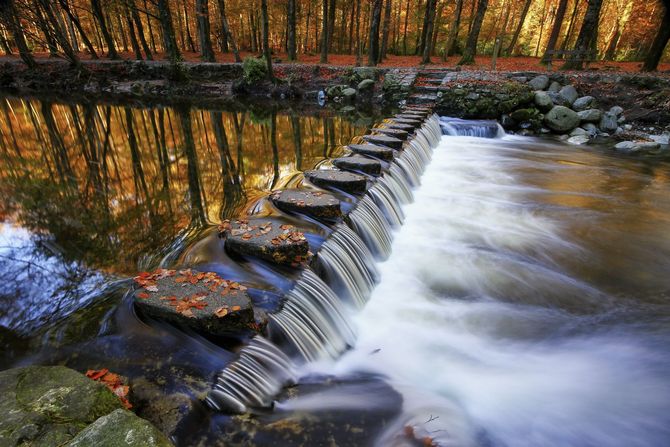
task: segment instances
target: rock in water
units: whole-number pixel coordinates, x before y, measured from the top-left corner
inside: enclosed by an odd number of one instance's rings
[[[547,126],[554,131],[563,133],[568,132],[579,126],[581,120],[576,112],[564,106],[554,106],[545,116],[544,121]]]
[[[413,133],[415,129],[415,127],[411,125],[401,124],[393,122],[386,124],[386,127],[390,129],[397,129],[406,131],[409,134]]]
[[[550,81],[547,75],[539,75],[534,78],[530,81],[529,82],[529,86],[534,90],[545,90],[549,85]]]
[[[580,112],[589,109],[595,109],[597,106],[597,102],[595,98],[591,96],[584,96],[576,99],[572,105],[574,110]]]
[[[363,138],[366,141],[373,144],[385,146],[395,149],[402,149],[403,142],[401,139],[385,135],[364,135]]]
[[[406,140],[409,136],[409,132],[404,130],[388,128],[379,127],[371,129],[376,133],[386,135],[392,137],[402,140]]]
[[[656,152],[660,148],[660,144],[656,142],[634,141],[625,141],[618,143],[615,147],[616,151],[628,154],[648,153],[652,153]]]
[[[118,409],[107,415],[101,417],[78,434],[66,447],[164,447],[172,447],[173,445],[165,436],[146,420],[140,418],[133,413],[123,409]]]
[[[365,192],[367,188],[367,179],[362,175],[336,170],[314,170],[312,171],[306,171],[304,174],[309,181],[318,186],[328,189],[334,188],[346,192],[353,194],[361,194]]]
[[[579,119],[583,122],[587,122],[596,123],[601,121],[602,115],[602,111],[598,109],[589,109],[578,112]]]
[[[599,125],[600,130],[604,132],[612,133],[616,131],[618,127],[617,116],[613,113],[607,112],[602,115]]]
[[[250,299],[245,287],[233,281],[226,280],[211,272],[199,272],[188,269],[178,270],[159,269],[151,273],[145,272],[134,278],[140,287],[134,294],[135,305],[142,314],[158,320],[166,321],[181,326],[188,327],[207,334],[222,335],[238,330],[248,328],[249,324],[255,321]]]
[[[541,111],[546,112],[553,108],[554,104],[550,96],[547,92],[541,91],[536,91],[534,97],[534,101],[536,105]]]
[[[359,155],[351,155],[353,156],[337,158],[333,160],[333,164],[340,169],[364,173],[377,176],[381,175],[381,165],[380,161]]]
[[[576,135],[578,136],[573,136],[569,138],[568,138],[567,142],[570,144],[577,145],[581,145],[586,144],[588,143],[590,139],[589,139],[588,135]]]
[[[559,91],[559,96],[561,96],[568,104],[572,106],[579,96],[577,90],[572,85],[568,85],[564,87]]]
[[[422,125],[422,121],[417,119],[409,118],[403,118],[400,116],[396,116],[395,118],[394,116],[392,123],[407,125],[411,125],[415,129],[421,126]]]
[[[333,219],[341,216],[341,212],[340,201],[330,194],[319,191],[295,190],[285,190],[273,192],[269,197],[272,203],[278,208],[283,211],[291,213],[297,213],[319,218]]]
[[[292,225],[286,224],[277,219],[267,218],[252,218],[245,220],[223,221],[219,228],[220,234],[225,240],[225,249],[240,255],[256,257],[276,264],[297,266],[308,259],[309,253],[309,246],[304,234]]]
[[[354,144],[347,146],[351,151],[359,154],[371,156],[379,159],[389,161],[394,158],[394,150],[390,148],[382,146],[371,144]]]

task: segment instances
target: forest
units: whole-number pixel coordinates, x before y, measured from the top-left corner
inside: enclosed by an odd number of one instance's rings
[[[670,35],[670,0],[322,0],[1,0],[0,5],[0,47],[5,56],[18,55],[31,67],[39,57],[60,57],[77,66],[84,59],[190,60],[239,62],[247,55],[272,54],[275,60],[333,63],[376,65],[393,56],[412,57],[412,63],[444,63],[473,64],[475,55],[498,57],[519,56],[537,58],[546,65],[558,59],[563,69],[579,69],[594,61],[642,61],[641,71],[655,71],[666,53],[666,48]]]

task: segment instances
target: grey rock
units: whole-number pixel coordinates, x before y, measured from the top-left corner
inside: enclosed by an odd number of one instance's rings
[[[312,183],[318,186],[328,189],[335,189],[354,194],[361,194],[365,192],[367,187],[367,179],[363,176],[354,173],[337,170],[314,170],[304,172],[305,177]]]
[[[601,110],[597,109],[590,109],[578,112],[578,116],[582,122],[600,122],[603,114]]]
[[[666,145],[670,144],[670,133],[666,132],[661,135],[650,135],[649,138],[658,143],[662,145]],[[628,126],[633,127],[630,125],[626,125],[628,128]]]
[[[660,149],[660,144],[656,142],[627,141],[623,141],[615,145],[615,149],[616,151],[628,154],[647,153],[654,153]]]
[[[625,116],[623,115],[622,115],[617,119],[617,123],[620,124],[622,124],[626,122],[627,121]]]
[[[377,176],[381,175],[381,161],[360,155],[353,155],[351,156],[337,158],[333,160],[333,164],[340,169],[373,175]]]
[[[402,124],[394,122],[391,122],[386,125],[387,128],[392,129],[396,129],[403,130],[411,134],[412,133],[414,132],[415,128],[413,125]]]
[[[527,121],[537,117],[539,114],[538,110],[534,108],[529,108],[525,109],[518,109],[514,111],[509,116],[516,121],[519,122]]]
[[[393,159],[395,151],[392,149],[387,147],[371,144],[352,144],[347,146],[352,152],[360,154],[365,155],[371,156],[382,160],[389,161]]]
[[[543,112],[547,112],[553,108],[554,104],[552,100],[550,95],[546,92],[542,91],[536,91],[534,97],[534,101],[536,106]]]
[[[397,116],[393,118],[393,122],[399,124],[407,125],[411,125],[415,128],[419,128],[422,124],[422,120],[417,119],[413,118],[403,118],[402,115],[397,115]]]
[[[566,102],[572,106],[579,96],[577,91],[573,85],[567,85],[562,88],[559,92],[559,94]]]
[[[580,119],[577,113],[567,107],[561,106],[555,106],[545,115],[544,120],[545,124],[554,131],[563,133],[568,132],[577,127],[580,123]]]
[[[587,135],[576,135],[578,136],[573,136],[567,139],[567,143],[574,145],[583,145],[588,143],[590,139]]]
[[[364,135],[363,138],[366,141],[372,144],[380,145],[389,147],[395,149],[401,149],[403,144],[403,140],[393,137],[385,135]]]
[[[377,127],[372,129],[373,132],[386,135],[402,140],[406,140],[409,136],[409,132],[405,130],[389,128],[387,127]]]
[[[633,128],[634,127],[630,124],[626,124],[623,126],[625,131],[631,131]]]
[[[547,91],[555,93],[557,93],[561,90],[562,86],[561,84],[555,81],[552,81]]]
[[[478,93],[474,92],[469,92],[465,97],[466,100],[476,100],[480,98],[480,96]]]
[[[515,127],[516,125],[516,121],[506,114],[505,114],[501,116],[500,121],[501,126],[505,129],[511,129]]]
[[[350,88],[347,88],[342,91],[342,95],[347,99],[353,99],[356,95],[356,90],[352,88],[348,87]]]
[[[595,124],[591,123],[585,123],[580,126],[585,130],[586,130],[591,137],[595,137],[598,133],[599,132],[598,128]]]
[[[357,89],[360,91],[367,91],[372,89],[375,83],[374,80],[370,79],[365,79],[358,83]]]
[[[147,421],[124,409],[117,409],[109,414],[101,417],[80,432],[66,447],[172,447],[173,445],[168,438]]]
[[[270,200],[276,207],[285,212],[302,214],[319,219],[320,218],[332,219],[341,216],[341,210],[340,201],[330,194],[318,191],[292,189],[273,192],[269,197]]]
[[[617,119],[616,115],[610,112],[607,112],[603,114],[599,124],[599,127],[601,131],[610,133],[615,132],[618,126]]]
[[[547,93],[551,99],[554,104],[554,105],[558,105],[567,107],[571,107],[571,104],[562,96],[557,92],[552,92],[548,91]]]
[[[571,131],[569,135],[572,136],[589,135],[589,132],[584,129],[580,127],[578,127]]]
[[[578,111],[583,111],[589,109],[595,109],[597,106],[597,102],[595,98],[591,96],[584,96],[576,99],[572,105],[574,110],[580,112]]]
[[[377,69],[370,67],[353,67],[353,73],[361,80],[375,80],[377,76]]]
[[[550,80],[549,80],[548,76],[544,75],[539,75],[529,81],[529,85],[532,89],[533,90],[545,90],[549,85]]]
[[[623,114],[624,110],[622,107],[618,106],[614,106],[610,108],[609,113],[611,113],[618,117],[619,116]]]

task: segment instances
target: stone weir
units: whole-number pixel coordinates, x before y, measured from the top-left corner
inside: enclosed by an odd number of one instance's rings
[[[218,410],[234,413],[243,413],[254,407],[267,407],[283,386],[295,380],[296,369],[300,364],[328,357],[335,358],[355,342],[355,331],[350,320],[352,311],[364,306],[378,279],[375,262],[389,257],[393,229],[403,222],[402,205],[412,202],[412,189],[418,185],[420,176],[441,136],[439,121],[430,106],[411,106],[372,129],[370,134],[355,138],[348,147],[350,154],[330,161],[328,167],[304,172],[304,181],[312,185],[308,188],[276,190],[266,198],[280,213],[317,222],[330,229],[324,243],[313,247],[301,229],[278,218],[249,216],[223,221],[218,230],[226,251],[234,257],[254,259],[286,269],[297,278],[276,309],[265,316],[266,324],[258,324],[258,314],[246,286],[241,282],[226,279],[213,272],[190,269],[162,269],[138,275],[135,280],[139,287],[134,291],[134,303],[140,314],[216,337],[254,328],[257,333],[238,353],[238,357],[221,372],[207,400],[208,404]],[[346,203],[337,197],[347,197]]]

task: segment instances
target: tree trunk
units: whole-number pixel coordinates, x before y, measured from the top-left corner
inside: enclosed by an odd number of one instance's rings
[[[335,24],[336,4],[336,0],[330,0],[330,3],[328,7],[328,51],[331,52],[332,50],[332,38],[334,34],[335,30]]]
[[[576,18],[578,12],[578,8],[580,0],[573,0],[575,1],[572,12],[568,28],[564,39],[562,45],[561,43],[560,51],[566,51],[574,29]]]
[[[432,0],[427,0],[425,10],[423,24],[421,33],[420,37],[420,41],[417,48],[415,48],[415,54],[419,55],[423,55],[423,50],[426,44],[426,37],[428,25],[432,12],[431,8]]]
[[[288,60],[293,61],[297,60],[296,35],[296,0],[288,0],[287,11],[288,26],[287,39],[287,46]]]
[[[91,42],[85,32],[77,16],[73,13],[66,0],[58,0],[62,8],[66,13],[73,24],[79,33],[88,51],[91,55],[92,59],[98,59],[98,56]]]
[[[3,23],[11,32],[18,50],[21,58],[26,65],[31,69],[36,67],[35,61],[27,45],[14,0],[8,0],[0,4],[0,11],[2,14],[2,19]]]
[[[164,38],[164,46],[168,55],[170,62],[175,63],[179,62],[181,59],[181,55],[177,45],[175,33],[172,21],[171,10],[170,12],[168,0],[157,0],[159,13],[159,17]]]
[[[136,36],[133,23],[130,12],[130,6],[128,2],[123,5],[123,11],[125,18],[129,36],[132,48],[134,53],[137,60],[143,60],[142,53],[140,49],[139,43]]]
[[[329,0],[323,0],[322,26],[321,39],[321,48],[320,63],[327,63],[328,61],[328,12]]]
[[[99,0],[91,0],[91,6],[93,14],[95,18],[98,23],[99,27],[108,49],[108,57],[111,59],[120,59],[120,58],[116,50],[114,41],[111,35],[107,26],[104,14]]]
[[[432,36],[434,24],[435,16],[435,5],[437,0],[428,0],[426,7],[426,13],[427,21],[425,31],[425,36],[423,48],[422,59],[422,64],[427,64],[431,63],[430,55],[431,51]]]
[[[208,0],[196,0],[196,9],[197,29],[200,46],[201,59],[206,62],[215,62],[215,58],[210,35],[211,34],[209,18],[209,7]]]
[[[263,50],[266,61],[268,73],[268,77],[271,82],[275,82],[272,65],[272,58],[270,49],[269,44],[269,24],[267,4],[267,0],[261,0],[262,26],[262,30]]]
[[[453,56],[456,52],[457,41],[461,20],[463,4],[463,0],[456,0],[456,8],[454,12],[453,19],[449,32],[446,45],[446,50],[443,56],[443,61],[446,61],[447,56]]]
[[[465,65],[474,64],[474,59],[476,54],[478,38],[487,8],[488,4],[488,0],[480,0],[474,20],[472,28],[468,38],[462,59],[459,61],[458,65]]]
[[[510,42],[510,43],[505,52],[506,55],[512,55],[514,51],[520,34],[527,16],[532,0],[525,0],[524,6],[516,29]]]
[[[378,59],[378,63],[381,63],[384,58],[385,60],[387,50],[389,34],[389,30],[391,18],[391,8],[392,0],[386,0],[384,15],[384,21],[382,31],[382,38],[381,47]]]
[[[241,62],[242,60],[240,56],[237,44],[235,39],[230,30],[230,27],[228,23],[226,14],[225,9],[225,0],[218,0],[219,11],[221,23],[221,27],[224,34],[227,38],[229,44],[232,49],[236,62]]]
[[[153,60],[151,50],[147,41],[144,34],[144,30],[140,15],[134,0],[131,0],[131,12],[137,33],[141,44],[146,56],[147,60]]]
[[[60,25],[53,9],[53,4],[48,0],[39,0],[39,3],[44,11],[48,20],[51,24],[51,26],[55,38],[62,49],[66,59],[70,61],[71,65],[78,68],[81,68],[81,63],[75,51],[72,47],[67,37],[66,32]]]
[[[375,66],[376,64],[379,52],[379,29],[381,17],[382,0],[373,0],[370,25],[369,35],[368,58],[368,66]]]
[[[574,49],[577,53],[572,55],[561,68],[567,70],[571,69],[576,70],[582,69],[584,65],[584,60],[591,45],[592,40],[599,21],[599,16],[603,0],[589,0],[587,10]]]
[[[670,0],[663,0],[665,11],[661,24],[654,39],[652,46],[643,64],[642,71],[648,72],[657,70],[665,48],[670,38]]]
[[[410,4],[410,0],[407,0],[405,14],[404,26],[403,37],[403,55],[407,55],[407,37],[408,23]]]
[[[195,53],[196,49],[194,41],[192,35],[190,27],[190,23],[186,1],[184,1],[183,4],[184,21],[184,25],[186,33],[187,42],[191,51]]]

